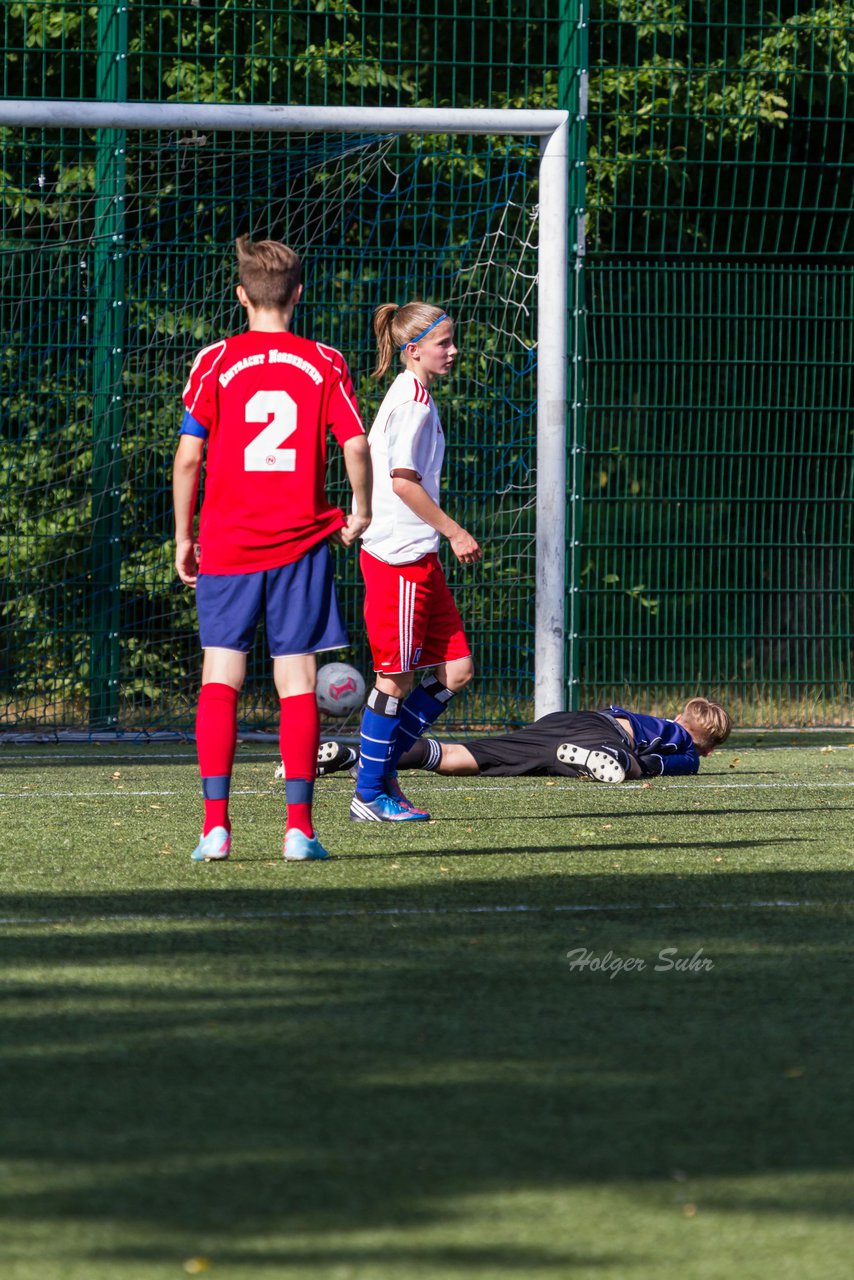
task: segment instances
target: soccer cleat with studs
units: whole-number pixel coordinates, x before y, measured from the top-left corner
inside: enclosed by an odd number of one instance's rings
[[[367,801],[355,793],[350,805],[350,820],[356,821],[402,822],[409,821],[420,821],[429,819],[429,813],[408,808],[392,795],[382,793],[373,800]]]
[[[225,860],[229,857],[231,848],[231,833],[221,826],[215,826],[210,832],[200,837],[199,843],[191,855],[191,859],[195,861],[212,861]]]
[[[357,749],[332,741],[321,743],[317,755],[317,776],[322,777],[341,771],[349,769],[358,762],[359,754]]]
[[[313,861],[329,859],[331,855],[321,844],[316,835],[311,837],[294,827],[286,832],[283,850],[283,856],[286,861],[293,862]]]
[[[608,752],[601,750],[592,750],[570,743],[563,743],[556,748],[557,759],[564,764],[572,767],[600,782],[613,783],[620,783],[624,781],[626,772],[622,765]]]
[[[329,741],[320,744],[317,754],[317,777],[324,777],[337,772],[350,769],[358,764],[359,753],[357,749],[345,746],[334,741]],[[275,771],[274,777],[282,780],[285,776],[284,764],[280,762]]]

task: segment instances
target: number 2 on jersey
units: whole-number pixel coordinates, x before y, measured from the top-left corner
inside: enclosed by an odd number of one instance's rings
[[[297,428],[297,405],[285,391],[261,390],[252,395],[245,406],[245,419],[247,423],[268,423],[249,443],[244,450],[244,470],[248,472],[293,472],[296,467],[296,449],[281,447],[283,443]]]

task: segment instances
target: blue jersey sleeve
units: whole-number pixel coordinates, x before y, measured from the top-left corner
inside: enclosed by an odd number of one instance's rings
[[[669,775],[696,774],[699,769],[700,758],[692,738],[682,725],[673,720],[635,713],[616,706],[606,708],[608,714],[628,720],[632,728],[634,739],[634,753],[640,757],[653,758],[661,763],[660,771],[657,767],[653,772]],[[655,747],[663,748],[660,752]]]

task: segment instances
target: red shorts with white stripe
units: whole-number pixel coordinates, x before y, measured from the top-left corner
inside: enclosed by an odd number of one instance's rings
[[[397,674],[467,657],[471,654],[461,618],[453,599],[437,555],[429,554],[412,563],[392,566],[362,550],[360,554],[360,565],[366,588],[364,615],[375,671],[381,674]]]

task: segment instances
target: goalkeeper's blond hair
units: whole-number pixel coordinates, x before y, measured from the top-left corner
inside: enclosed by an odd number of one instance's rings
[[[705,697],[699,696],[688,700],[682,710],[680,719],[700,752],[709,752],[725,741],[731,731],[732,723],[728,712],[720,705]]]

